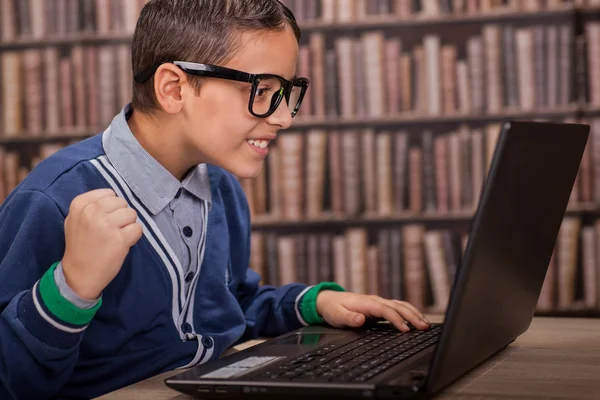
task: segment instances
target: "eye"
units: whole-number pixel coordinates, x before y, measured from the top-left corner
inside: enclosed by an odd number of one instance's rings
[[[282,85],[279,79],[270,77],[266,77],[257,82],[255,92],[255,101],[259,101],[263,100],[268,101],[281,89]]]
[[[263,97],[267,95],[271,92],[271,88],[267,86],[263,86],[265,87],[258,87],[255,94],[256,97]]]
[[[255,92],[255,97],[254,101],[256,102],[267,101],[271,101],[271,100],[275,95],[275,93],[280,89],[269,85],[262,85],[258,87],[257,88]]]

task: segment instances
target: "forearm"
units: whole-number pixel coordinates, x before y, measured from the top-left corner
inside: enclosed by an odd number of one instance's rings
[[[258,287],[258,276],[253,271],[249,271],[246,282],[238,293],[238,298],[245,313],[247,324],[245,339],[260,337],[273,337],[304,326],[324,323],[317,311],[317,296],[321,290],[345,291],[342,287],[334,283],[324,282],[314,286],[309,286],[297,283],[285,285],[281,287],[267,286]]]
[[[254,281],[252,273],[249,280],[238,290],[238,299],[246,316],[247,326],[245,339],[260,337],[272,337],[298,328],[307,325],[300,314],[300,301],[303,295],[310,288],[302,284],[292,284],[276,287],[267,285],[259,287]]]
[[[10,301],[3,310],[0,317],[0,398],[16,399],[27,398],[41,399],[54,397],[67,382],[77,362],[79,344],[85,330],[98,307],[87,310],[80,310],[61,297],[53,277],[53,269],[51,269],[29,290],[21,292]]]

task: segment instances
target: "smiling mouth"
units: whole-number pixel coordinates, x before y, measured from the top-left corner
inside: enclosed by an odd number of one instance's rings
[[[269,144],[270,141],[268,140],[256,140],[250,139],[246,141],[249,143],[249,144],[262,149],[266,149]]]

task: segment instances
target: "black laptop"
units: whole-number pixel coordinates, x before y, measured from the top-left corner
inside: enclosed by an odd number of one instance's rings
[[[504,349],[528,328],[532,319],[550,259],[589,135],[589,125],[540,122],[506,122],[502,126],[488,175],[483,186],[478,208],[472,221],[469,240],[454,282],[445,320],[425,331],[400,332],[387,323],[373,322],[358,329],[336,329],[320,326],[302,328],[245,350],[199,366],[167,379],[164,383],[173,389],[205,399],[246,398],[359,398],[390,399],[431,397]]]

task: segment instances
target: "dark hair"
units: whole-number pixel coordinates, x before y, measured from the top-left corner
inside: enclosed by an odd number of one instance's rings
[[[132,41],[132,67],[134,75],[156,63],[178,60],[211,64],[220,64],[227,63],[240,45],[240,34],[246,31],[263,31],[284,30],[287,26],[291,27],[298,41],[300,40],[300,30],[291,10],[277,0],[150,0],[143,8],[138,19]],[[146,112],[155,109],[157,105],[154,89],[154,78],[142,83],[133,82],[132,108]],[[196,90],[200,89],[200,78],[189,76],[190,83]]]

